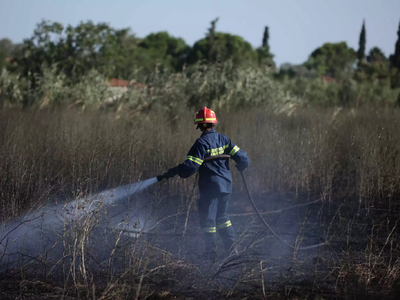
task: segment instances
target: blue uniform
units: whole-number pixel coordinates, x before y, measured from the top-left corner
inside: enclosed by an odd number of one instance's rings
[[[239,170],[243,170],[249,166],[250,162],[248,156],[226,136],[218,133],[213,129],[204,133],[196,141],[190,150],[183,164],[179,165],[168,172],[172,175],[178,175],[183,178],[189,177],[199,171],[199,189],[201,197],[211,197],[223,193],[232,193],[232,175],[229,166],[229,160],[225,159],[220,159],[203,162],[205,158],[218,155],[231,155],[232,159],[236,162]]]
[[[212,129],[202,133],[191,148],[184,162],[176,167],[169,170],[168,173],[170,177],[177,175],[183,178],[187,178],[199,171],[199,184],[200,198],[198,203],[200,219],[200,224],[203,229],[205,236],[206,252],[210,253],[215,252],[215,242],[217,229],[223,239],[227,252],[231,248],[236,239],[235,232],[233,228],[227,212],[229,205],[229,195],[232,191],[232,175],[229,166],[229,159],[217,159],[208,161],[204,161],[205,158],[219,155],[230,155],[233,160],[237,163],[237,167],[241,172],[248,167],[250,163],[248,156],[226,136],[218,133]]]

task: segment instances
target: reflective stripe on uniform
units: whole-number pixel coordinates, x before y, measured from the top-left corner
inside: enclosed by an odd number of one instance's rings
[[[204,230],[203,231],[207,233],[216,233],[216,227],[207,227],[202,229]]]
[[[226,222],[221,224],[217,225],[217,228],[220,229],[226,228],[232,226],[231,222],[230,220]]]
[[[200,165],[203,163],[203,160],[200,159],[196,157],[192,156],[187,156],[186,160],[190,160]]]
[[[237,146],[236,146],[230,151],[229,155],[233,156],[234,155],[241,149]]]
[[[213,149],[211,149],[207,150],[207,154],[208,152],[210,156],[214,156],[224,154],[225,149],[228,148],[228,145],[225,145],[225,146]]]

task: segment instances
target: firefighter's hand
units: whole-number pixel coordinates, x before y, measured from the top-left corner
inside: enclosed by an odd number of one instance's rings
[[[164,174],[160,175],[158,175],[157,178],[158,182],[162,181],[165,177],[164,178]]]
[[[236,167],[240,172],[243,172],[247,167],[248,166],[239,165],[241,164],[236,164],[235,168]]]
[[[161,175],[159,175],[158,174],[157,179],[159,182],[163,180],[161,179],[168,179],[174,177],[176,175],[175,168],[172,168],[170,169],[165,173]]]
[[[167,174],[169,173],[165,173],[161,175],[158,175],[157,178],[158,182],[160,182],[164,179],[168,179],[172,177],[174,177]]]

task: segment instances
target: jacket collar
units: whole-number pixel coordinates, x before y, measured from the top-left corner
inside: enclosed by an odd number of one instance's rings
[[[203,132],[202,135],[202,136],[205,135],[212,133],[216,133],[214,129],[211,129],[211,130]]]

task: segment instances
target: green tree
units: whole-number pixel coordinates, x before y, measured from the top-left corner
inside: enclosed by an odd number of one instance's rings
[[[357,56],[353,48],[348,47],[346,42],[342,42],[340,43],[327,43],[313,51],[305,64],[307,68],[316,70],[319,75],[326,75],[331,76],[337,78],[343,78],[350,75],[353,71]]]
[[[34,74],[43,74],[43,68],[57,65],[57,70],[64,73],[71,79],[79,81],[80,77],[88,73],[91,69],[95,68],[106,76],[112,74],[115,68],[115,62],[121,52],[122,39],[126,36],[128,29],[116,30],[105,23],[94,24],[90,21],[86,22],[82,22],[75,27],[71,26],[64,28],[62,24],[56,22],[42,21],[36,28],[32,37],[23,41],[23,45],[16,55],[19,71],[25,76],[35,77]]]
[[[214,43],[215,36],[216,30],[216,23],[218,22],[219,18],[217,18],[212,21],[211,22],[211,26],[208,30],[208,35],[207,35],[209,46],[208,61],[211,62],[216,62],[219,58],[218,49],[218,45]]]
[[[18,53],[17,58],[19,70],[23,75],[31,77],[34,84],[34,74],[42,74],[44,67],[56,66],[57,72],[63,72],[71,81],[77,81],[91,70],[95,69],[105,76],[109,77],[130,78],[135,69],[141,68],[143,73],[153,71],[155,66],[159,64],[166,69],[176,71],[181,69],[185,61],[189,48],[183,40],[170,36],[165,32],[153,33],[141,40],[137,39],[128,28],[116,30],[105,23],[94,24],[90,21],[81,23],[76,26],[68,26],[64,28],[60,23],[44,21],[37,25],[32,37],[24,41],[22,48]]]
[[[365,65],[366,73],[368,80],[373,81],[378,80],[380,83],[389,79],[390,77],[390,63],[388,59],[381,50],[380,48],[374,46],[370,51],[367,57],[368,64]]]
[[[397,41],[395,45],[395,50],[394,54],[390,56],[390,60],[391,64],[394,68],[396,68],[400,70],[400,21],[399,23],[399,27],[397,33],[398,37]]]
[[[3,68],[4,66],[5,68],[6,62],[7,54],[1,46],[0,48],[0,73]]]
[[[355,79],[356,79],[360,82],[367,81],[373,84],[378,84],[381,86],[388,86],[391,81],[391,76],[396,74],[393,69],[391,69],[389,60],[381,50],[379,47],[375,47],[370,50],[368,55],[366,61],[360,62],[358,66],[358,69],[355,75]]]
[[[275,64],[273,60],[273,56],[270,52],[269,41],[269,29],[267,25],[264,30],[264,32],[262,42],[262,46],[256,49],[256,50],[258,57],[258,62],[259,66],[270,66],[275,68]]]
[[[148,56],[143,62],[146,68],[150,68],[153,69],[158,62],[162,67],[175,71],[180,71],[182,67],[185,62],[187,55],[189,51],[189,47],[183,39],[171,36],[166,32],[160,32],[156,33],[153,33],[144,38],[139,44],[139,47],[146,50],[145,52],[141,52],[141,56]]]
[[[29,78],[32,84],[32,88],[36,88],[37,74],[42,74],[44,65],[50,65],[57,60],[58,55],[56,38],[52,39],[52,38],[60,35],[63,31],[63,27],[60,23],[43,21],[39,23],[34,31],[33,36],[29,39],[25,39],[20,49],[16,52],[15,57],[18,64],[18,70],[22,76]]]
[[[398,37],[397,41],[395,45],[395,50],[394,54],[391,55],[389,59],[391,64],[392,69],[391,72],[391,84],[392,88],[395,88],[400,87],[400,21],[399,23],[399,27],[397,33]]]
[[[287,78],[291,79],[296,78],[304,78],[313,79],[317,77],[318,75],[315,69],[308,69],[307,67],[302,64],[298,65],[293,65],[289,63],[285,63],[280,66],[279,71],[276,75],[275,73],[275,78],[279,79],[283,79]]]
[[[131,77],[133,71],[137,68],[140,63],[140,60],[138,56],[138,49],[139,39],[135,35],[131,33],[129,29],[124,29],[116,32],[114,44],[111,55],[108,58],[109,69],[112,71],[108,75],[109,77],[118,78],[122,78],[126,79]]]
[[[367,61],[370,63],[379,62],[385,61],[386,63],[388,60],[385,55],[379,47],[375,47],[371,49],[367,57]]]
[[[358,59],[360,62],[364,60],[365,56],[366,38],[365,21],[364,19],[363,23],[359,39],[359,48],[357,52],[357,55]]]
[[[239,36],[226,33],[220,33],[216,32],[213,38],[213,45],[218,53],[218,61],[223,62],[230,60],[236,65],[253,66],[257,65],[257,59],[258,61],[257,53],[248,42]],[[210,43],[208,37],[206,37],[196,42],[189,53],[188,63],[193,64],[205,60],[209,62],[215,61],[214,57],[210,57]]]
[[[20,48],[20,44],[14,44],[11,40],[7,38],[4,38],[0,40],[0,70],[4,67],[10,68],[11,69],[13,68],[12,63],[6,61],[7,58],[13,58],[15,54],[16,51]]]
[[[14,51],[15,46],[10,39],[6,38],[4,38],[0,40],[0,49],[8,56],[12,56]]]
[[[267,25],[264,30],[264,32],[262,42],[262,47],[264,48],[268,48],[269,50],[269,29]]]
[[[95,68],[104,75],[109,76],[114,72],[116,62],[121,56],[122,39],[127,35],[130,29],[122,29],[118,30],[111,28],[108,24],[104,23],[95,24],[90,21],[86,22],[81,22],[77,27],[68,26],[65,31],[65,38],[61,38],[58,44],[56,56],[54,62],[60,64],[61,68],[66,72],[67,76],[74,76],[75,74],[79,77],[91,70]]]

